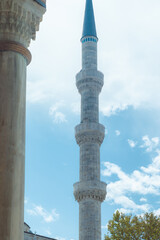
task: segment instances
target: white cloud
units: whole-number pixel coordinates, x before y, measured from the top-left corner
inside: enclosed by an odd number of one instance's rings
[[[31,209],[27,209],[27,213],[32,216],[37,216],[38,215],[36,211]]]
[[[115,133],[118,137],[120,134],[121,134],[119,130],[116,130]]]
[[[94,3],[96,11],[96,18],[99,41],[99,69],[104,72],[105,82],[101,96],[100,108],[104,115],[109,116],[119,111],[125,110],[128,106],[150,108],[160,108],[160,93],[159,95],[160,83],[159,79],[160,73],[158,62],[160,52],[159,46],[160,36],[160,32],[159,28],[160,16],[158,11],[160,7],[160,2],[155,0],[153,5],[150,0],[142,0],[140,5],[138,0],[133,2],[125,0],[106,1],[102,0],[104,4],[99,4],[99,0],[95,0]],[[62,99],[65,100],[67,106],[72,110],[71,105],[74,102],[81,102],[75,84],[75,75],[81,67],[81,50],[79,40],[81,36],[83,12],[84,12],[84,1],[76,0],[78,1],[71,0],[69,5],[65,0],[60,1],[48,1],[48,9],[43,21],[40,26],[40,30],[37,35],[37,41],[31,44],[31,50],[33,57],[32,62],[28,68],[27,98],[29,102],[34,103],[38,102],[43,103],[47,101],[52,102],[56,102]],[[61,15],[65,17],[65,25],[61,19]],[[70,36],[65,39],[65,45],[64,40],[65,35]],[[52,22],[52,31],[49,23]],[[104,28],[104,22],[107,23]]]
[[[108,224],[104,225],[106,226],[101,226],[102,229],[108,229]]]
[[[108,135],[108,129],[105,128],[105,135]]]
[[[121,170],[121,168],[117,165],[109,162],[105,162],[104,164],[105,168],[102,172],[102,175],[105,176],[109,177],[116,174],[119,179],[116,181],[108,183],[107,190],[108,195],[107,193],[106,201],[114,202],[115,204],[119,205],[127,211],[132,212],[144,211],[145,212],[149,211],[151,207],[150,205],[145,202],[147,202],[147,195],[150,194],[159,196],[160,194],[160,151],[157,151],[157,156],[151,160],[153,162],[146,167],[142,167],[138,170],[134,170],[131,174],[127,174]],[[144,195],[146,196],[146,198],[141,198],[140,201],[143,204],[137,204],[132,198],[132,194],[135,194]]]
[[[125,176],[125,175],[118,165],[108,162],[105,162],[104,164],[106,168],[105,170],[102,170],[102,175],[105,176],[112,176],[110,175],[114,174],[118,175],[119,178],[124,178]]]
[[[140,202],[147,202],[147,199],[145,198],[140,198]]]
[[[79,102],[75,102],[71,104],[71,108],[72,112],[76,114],[76,115],[80,115],[80,100]]]
[[[152,60],[156,60],[160,52],[156,55],[156,47],[160,38],[160,30],[156,34],[157,20],[160,20],[160,17],[156,17],[158,13],[154,6],[150,4],[151,2],[142,0],[138,9],[138,0],[134,0],[134,4],[129,1],[123,0],[124,1],[114,3],[110,1],[108,3],[108,8],[105,8],[106,16],[105,20],[103,16],[103,21],[111,23],[107,29],[107,34],[113,32],[113,27],[116,32],[112,33],[112,38],[107,39],[107,38],[102,29],[102,38],[101,51],[103,52],[103,46],[106,42],[107,54],[103,53],[103,59],[102,58],[103,69],[105,69],[107,64],[107,79],[102,94],[103,106],[109,105],[116,109],[117,103],[120,105],[126,104],[128,106],[150,108],[155,107],[159,107],[159,99],[157,86],[160,86],[159,79],[160,72],[157,63],[155,67]],[[147,51],[147,48],[151,46],[154,41],[154,50]],[[122,6],[129,10],[124,15],[124,11],[120,12]],[[145,14],[140,14],[143,10],[142,4],[145,4]],[[149,23],[148,14],[153,17],[153,21]],[[156,0],[157,7],[160,7],[160,3]],[[152,40],[148,32],[153,33]],[[103,15],[104,10],[101,10],[101,15]],[[147,27],[149,25],[149,30],[147,33]],[[136,13],[136,19],[134,23],[133,22],[135,18]],[[116,47],[110,47],[116,44]],[[127,25],[125,20],[127,17]],[[144,45],[143,44],[146,38],[146,41]],[[112,18],[112,13],[114,17]]]
[[[51,230],[46,230],[46,234],[49,236],[51,236],[53,234],[49,231]]]
[[[126,214],[130,214],[134,213],[134,210],[132,209],[120,208],[120,209],[116,209],[115,213],[117,210],[120,212]]]
[[[158,146],[159,142],[159,137],[156,137],[152,138],[152,142],[156,145],[154,146]]]
[[[156,148],[159,144],[159,137],[154,137],[150,139],[148,136],[149,135],[146,135],[142,137],[143,143],[140,147],[143,148],[145,148],[147,152],[150,152]]]
[[[145,198],[140,198],[140,200],[138,201],[143,202],[147,202],[147,199]]]
[[[41,216],[45,222],[49,223],[58,220],[59,216],[59,215],[56,211],[55,209],[51,210],[51,212],[50,213],[45,210],[42,206],[34,206],[34,208],[32,209],[27,209],[27,213],[32,216]]]
[[[160,216],[160,208],[155,210],[154,209],[153,213],[158,216]]]
[[[53,105],[50,107],[49,111],[49,115],[51,115],[51,116],[60,108],[65,107],[65,103],[62,101],[58,101],[60,102],[57,102]]]
[[[66,105],[61,102],[59,102],[55,104],[51,107],[50,106],[49,113],[49,114],[52,118],[54,123],[60,124],[58,123],[63,123],[67,122],[67,120],[65,114],[58,110],[60,107],[64,107]]]
[[[101,107],[100,105],[100,110],[102,113],[104,115],[110,117],[108,116],[114,115],[119,112],[127,109],[128,108],[127,104],[117,104],[119,103],[115,104],[110,104],[102,103]]]
[[[62,123],[67,122],[67,120],[65,114],[61,112],[55,112],[53,120],[55,123]]]
[[[135,147],[137,143],[134,141],[130,139],[128,139],[128,143],[132,149],[133,148]]]
[[[60,237],[57,236],[56,239],[59,240],[66,240],[66,238]]]
[[[121,205],[123,208],[122,207],[121,210],[122,212],[122,209],[124,209],[125,209],[125,212],[126,213],[138,211],[145,211],[145,212],[149,210],[149,208],[150,208],[148,204],[139,205],[134,202],[133,200],[128,197],[124,195],[120,195],[114,199],[115,204]],[[124,211],[124,210],[123,210],[123,213]]]
[[[160,150],[155,151],[157,152],[157,156],[153,159],[152,163],[150,164],[146,167],[141,167],[141,168],[143,171],[144,172],[148,174],[154,175],[156,177],[160,172]]]

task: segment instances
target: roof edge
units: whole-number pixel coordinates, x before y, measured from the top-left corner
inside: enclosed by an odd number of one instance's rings
[[[35,1],[39,4],[45,8],[46,8],[46,4],[44,0],[33,0]]]
[[[24,233],[35,236],[42,237],[49,240],[58,240],[53,238],[52,238],[41,235],[36,234],[31,232],[28,232],[24,231]]]

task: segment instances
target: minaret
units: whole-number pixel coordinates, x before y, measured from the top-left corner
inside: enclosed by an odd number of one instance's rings
[[[24,240],[24,234],[23,230],[24,222],[24,176],[25,154],[25,116],[26,94],[26,68],[31,60],[31,54],[28,49],[31,39],[35,39],[36,31],[39,31],[39,24],[45,11],[45,0],[0,0],[0,239],[5,240]]]
[[[76,75],[76,84],[80,94],[81,94],[81,122],[75,129],[75,134],[77,143],[80,147],[80,181],[74,185],[74,195],[79,204],[79,240],[101,240],[101,204],[104,200],[106,196],[106,183],[100,181],[100,147],[103,141],[105,133],[105,127],[99,123],[99,97],[103,84],[103,74],[97,70],[97,44],[98,40],[96,30],[92,0],[86,0],[86,5],[83,32],[81,40],[82,46],[82,70]]]

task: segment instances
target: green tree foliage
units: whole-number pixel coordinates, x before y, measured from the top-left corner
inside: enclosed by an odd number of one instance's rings
[[[113,215],[113,219],[109,221],[108,226],[108,233],[105,237],[105,240],[160,240],[160,217],[156,216],[152,213],[147,213],[142,216],[138,216],[126,215],[118,211],[114,214]]]

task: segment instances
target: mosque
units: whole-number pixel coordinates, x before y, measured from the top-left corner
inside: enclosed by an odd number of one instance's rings
[[[38,233],[33,233],[31,230],[30,226],[26,223],[24,221],[24,240],[56,240],[56,239],[51,238],[40,235],[36,234]]]
[[[25,151],[25,116],[26,94],[26,70],[27,66],[31,61],[31,54],[28,49],[31,39],[35,40],[36,33],[39,29],[39,25],[46,10],[46,0],[1,0],[0,3],[0,85],[0,150],[0,235],[2,240],[55,240],[50,238],[32,233],[29,226],[24,221],[24,173]],[[92,0],[86,0],[86,4],[82,38],[81,37],[82,49],[82,69],[76,76],[76,85],[81,96],[81,123],[75,127],[75,133],[76,141],[80,148],[80,181],[74,184],[74,195],[76,200],[79,204],[79,240],[101,240],[101,204],[104,200],[106,196],[106,184],[100,180],[100,147],[103,141],[105,134],[105,129],[103,125],[99,123],[99,95],[103,86],[103,74],[97,70],[97,45],[98,41]]]

